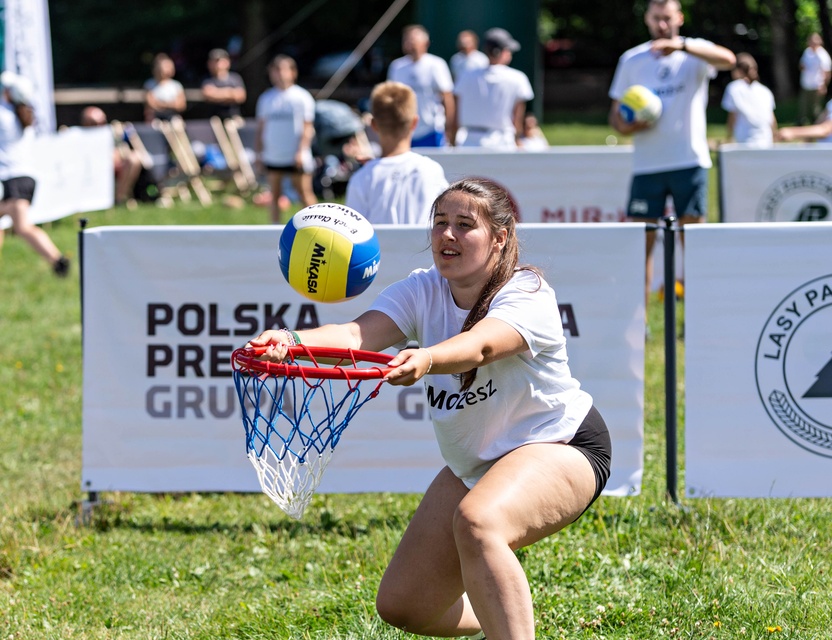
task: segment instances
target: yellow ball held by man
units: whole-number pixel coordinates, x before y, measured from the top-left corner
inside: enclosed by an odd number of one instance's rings
[[[377,272],[380,261],[380,246],[372,226],[361,214],[346,206],[333,203],[319,203],[305,208],[296,213],[284,228],[280,238],[278,255],[281,272],[291,287],[302,296],[317,302],[331,303],[344,301],[357,296],[369,287]]]
[[[654,123],[659,119],[662,113],[662,102],[660,97],[650,89],[642,85],[632,85],[624,92],[619,105],[619,112],[623,120],[629,124],[637,122]]]

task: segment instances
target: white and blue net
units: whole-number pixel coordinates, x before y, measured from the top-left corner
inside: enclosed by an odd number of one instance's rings
[[[247,455],[255,470],[262,490],[290,517],[300,519],[311,500],[344,430],[365,403],[377,395],[381,381],[368,381],[370,391],[361,390],[362,380],[338,379],[310,379],[304,376],[286,376],[261,373],[235,368],[233,377],[241,405]]]

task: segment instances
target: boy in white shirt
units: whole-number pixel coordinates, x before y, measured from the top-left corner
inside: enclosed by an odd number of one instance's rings
[[[367,163],[351,177],[347,187],[346,204],[363,215],[373,224],[400,224],[428,226],[432,202],[448,185],[441,165],[429,158],[411,151],[411,140],[418,121],[416,95],[410,87],[401,83],[388,81],[377,85],[371,94],[372,129],[378,134],[382,156]]]

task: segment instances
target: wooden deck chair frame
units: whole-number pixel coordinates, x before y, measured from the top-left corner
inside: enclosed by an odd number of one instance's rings
[[[241,195],[246,195],[255,190],[257,186],[256,179],[252,182],[247,178],[241,166],[240,161],[221,118],[217,116],[213,116],[209,120],[210,125],[222,153],[225,159],[230,173],[237,189]]]
[[[239,130],[244,123],[241,118],[227,118],[223,123],[226,134],[232,149],[239,165],[240,171],[249,186],[250,191],[255,191],[259,185],[257,177],[239,133]]]
[[[184,122],[181,117],[175,116],[169,121],[155,119],[152,124],[162,132],[171,148],[175,162],[186,177],[189,184],[200,203],[204,206],[210,205],[213,200],[210,193],[201,179],[201,170],[185,130]]]

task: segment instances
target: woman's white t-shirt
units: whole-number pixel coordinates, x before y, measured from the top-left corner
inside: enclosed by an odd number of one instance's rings
[[[315,101],[309,92],[297,85],[293,85],[284,90],[275,87],[266,91],[258,98],[255,114],[257,119],[263,121],[262,160],[264,164],[276,167],[293,166],[306,123],[314,123],[315,115]],[[305,150],[304,169],[311,172],[312,155],[310,150]]]
[[[721,105],[724,110],[736,114],[736,122],[734,128],[733,136],[736,142],[759,148],[771,147],[773,143],[773,137],[772,124],[774,116],[775,101],[772,92],[766,87],[757,81],[750,83],[743,79],[737,79],[727,85],[723,97]]]
[[[528,344],[528,351],[478,368],[476,379],[467,391],[461,393],[459,379],[451,375],[431,374],[424,377],[429,409],[442,455],[452,472],[471,488],[498,459],[521,445],[538,442],[569,442],[589,412],[593,401],[569,371],[565,338],[554,290],[532,271],[518,271],[493,299],[486,317],[499,319],[516,329]],[[432,267],[413,271],[407,278],[385,288],[371,307],[391,318],[406,337],[427,348],[459,334],[469,312],[456,306],[447,281]]]

